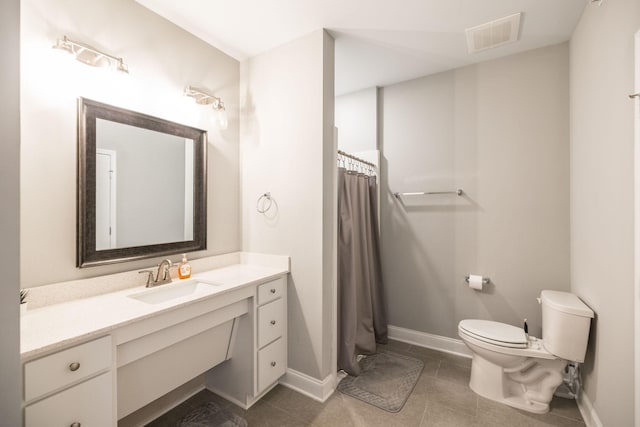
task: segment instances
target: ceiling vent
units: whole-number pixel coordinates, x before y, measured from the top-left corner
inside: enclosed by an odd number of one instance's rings
[[[512,15],[470,28],[466,29],[467,44],[469,53],[474,53],[501,46],[518,40],[522,13],[517,13]]]

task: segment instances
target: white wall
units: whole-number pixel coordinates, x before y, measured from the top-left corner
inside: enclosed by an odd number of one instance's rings
[[[584,389],[604,426],[631,426],[634,422],[633,355],[634,261],[634,198],[634,104],[627,97],[634,89],[634,34],[640,27],[640,3],[636,0],[603,1],[601,6],[592,5],[587,7],[571,39],[571,103],[571,290],[582,298],[597,314],[593,323],[588,355],[583,367]]]
[[[373,150],[377,150],[377,135],[378,129],[377,116],[378,112],[377,97],[377,88],[374,87],[339,96],[335,100],[335,126],[339,129],[338,149],[351,153]]]
[[[635,402],[635,417],[636,427],[640,426],[640,229],[638,225],[640,221],[640,180],[640,162],[637,160],[640,156],[640,98],[636,97],[635,118],[635,165],[634,169],[635,175],[635,212],[634,216],[635,240],[634,268],[635,272],[635,346],[635,394],[634,398]],[[635,94],[640,93],[640,29],[636,32],[635,39]]]
[[[323,316],[322,334],[322,351],[321,378],[335,374],[337,351],[336,352],[337,329],[336,325],[337,317],[337,192],[337,177],[335,127],[335,46],[334,40],[327,32],[323,30],[322,95],[322,157],[323,161],[322,172],[322,207],[323,211],[322,224],[322,261],[323,271],[322,284]]]
[[[21,286],[27,287],[136,269],[156,264],[156,259],[82,269],[75,269],[76,233],[76,98],[80,96],[192,126],[209,130],[208,233],[208,250],[192,254],[193,258],[236,251],[240,247],[239,226],[238,113],[239,63],[233,59],[134,2],[129,0],[23,0],[21,20],[21,88],[22,92],[21,203]],[[130,68],[129,76],[84,66],[51,47],[62,34],[123,58]],[[224,100],[230,120],[229,129],[219,132],[214,125],[215,113],[211,108],[196,105],[193,100],[182,95],[185,86],[191,84],[208,89]],[[172,194],[167,194],[168,204],[176,197]]]
[[[569,221],[568,44],[564,43],[385,87],[381,91],[382,156],[381,245],[384,279],[390,324],[437,335],[457,338],[457,324],[463,318],[484,318],[519,325],[527,318],[532,333],[540,337],[541,317],[536,298],[543,289],[569,290]],[[464,198],[453,195],[405,197],[402,204],[391,193],[449,190],[464,188]],[[483,292],[473,291],[464,284],[466,274],[481,274],[491,278],[492,284]]]
[[[241,165],[242,197],[242,249],[246,251],[291,255],[291,271],[288,288],[289,342],[289,367],[318,379],[323,379],[332,371],[328,363],[332,346],[332,334],[325,330],[331,327],[331,267],[335,261],[326,245],[334,224],[325,221],[327,199],[326,182],[334,177],[325,175],[335,163],[333,148],[333,40],[322,29],[243,62],[241,68]],[[275,200],[275,206],[264,216],[256,211],[257,198],[269,191]]]
[[[20,56],[19,45],[19,32],[20,0],[5,0],[0,3],[0,49],[3,55],[3,65],[0,70],[0,92],[2,99],[0,110],[0,133],[2,137],[0,144],[0,198],[2,202],[0,212],[0,269],[2,276],[0,283],[0,410],[1,424],[9,426],[22,426],[20,406],[22,386],[19,352],[19,312],[18,295],[20,279],[19,265],[20,261],[19,221],[20,143],[20,118],[19,65]]]

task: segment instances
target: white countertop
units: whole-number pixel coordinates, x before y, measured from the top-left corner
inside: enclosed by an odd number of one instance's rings
[[[151,305],[128,296],[152,289],[139,286],[120,291],[43,307],[31,310],[21,316],[21,359],[29,359],[37,355],[103,335],[124,325],[192,304],[260,282],[267,281],[287,274],[289,270],[278,267],[246,264],[236,264],[194,275],[188,280],[197,279],[218,284],[204,291]],[[156,288],[180,286],[182,281],[174,280],[171,284],[161,285]]]

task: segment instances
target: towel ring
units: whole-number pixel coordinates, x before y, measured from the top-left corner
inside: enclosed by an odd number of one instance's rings
[[[261,213],[262,214],[266,213],[271,207],[273,202],[270,192],[268,192],[263,194],[259,197],[257,201],[256,208],[257,212]]]

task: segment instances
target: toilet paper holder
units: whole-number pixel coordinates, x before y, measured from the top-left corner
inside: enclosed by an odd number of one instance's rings
[[[490,283],[490,278],[488,277],[483,277],[482,282],[483,285],[486,285]],[[465,278],[465,282],[468,283],[469,283],[470,276],[468,275],[466,275]]]

